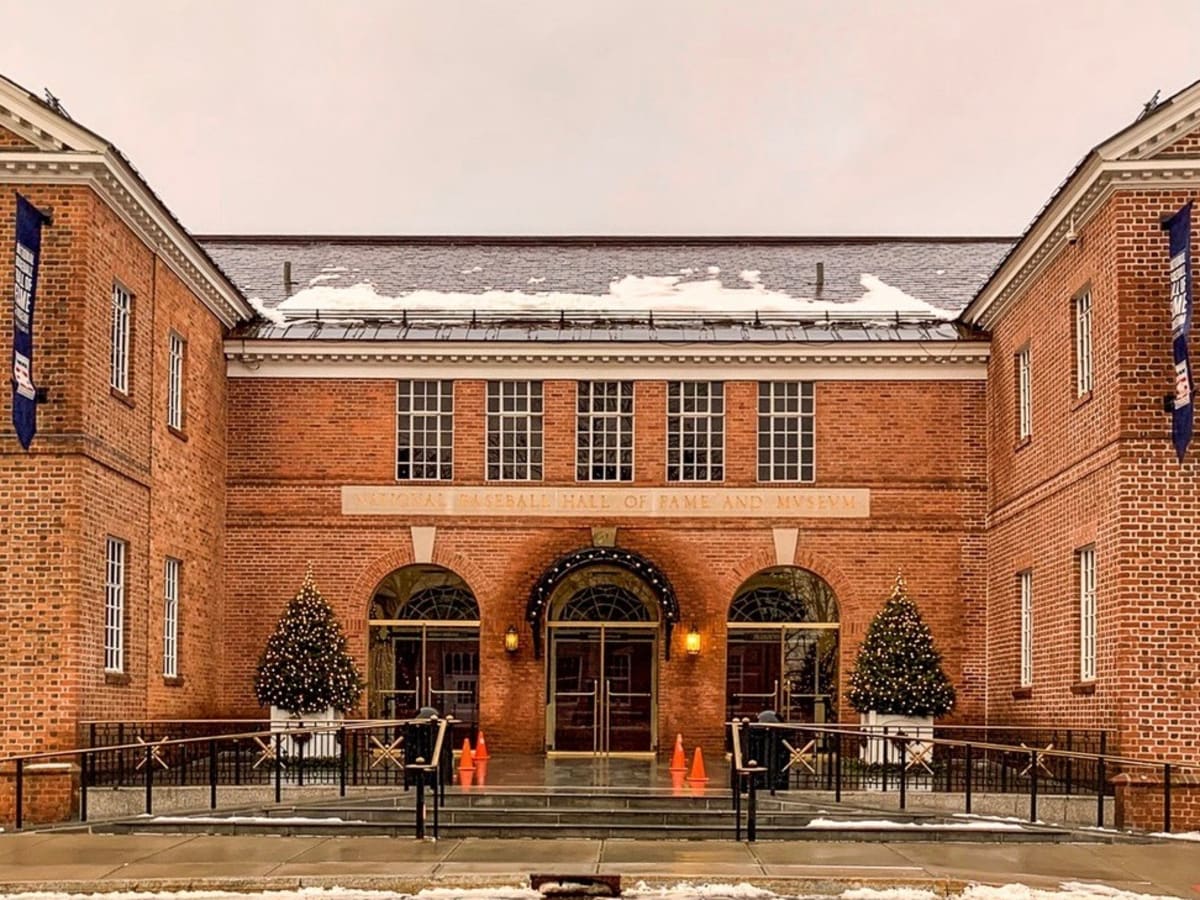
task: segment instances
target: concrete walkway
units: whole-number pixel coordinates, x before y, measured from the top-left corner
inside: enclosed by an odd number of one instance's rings
[[[627,883],[674,881],[754,882],[780,891],[826,893],[851,885],[924,885],[951,891],[968,882],[1055,887],[1066,880],[1101,883],[1132,891],[1200,899],[1200,844],[1175,840],[1151,844],[1062,844],[761,842],[749,844],[730,841],[528,840],[457,839],[427,842],[385,837],[314,837],[155,835],[99,835],[84,833],[0,834],[0,894],[32,890],[76,891],[213,889],[254,890],[336,885],[413,891],[432,885],[519,885],[532,873],[569,874],[619,873]]]

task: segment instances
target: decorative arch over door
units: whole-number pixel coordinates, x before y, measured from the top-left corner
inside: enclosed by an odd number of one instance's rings
[[[542,632],[550,601],[564,580],[583,569],[592,566],[616,567],[634,576],[647,587],[657,602],[664,628],[665,654],[669,660],[672,629],[681,618],[678,603],[672,584],[655,564],[641,555],[627,549],[611,547],[589,547],[565,554],[550,565],[532,587],[527,605],[526,618],[531,627],[536,658],[542,658]]]
[[[728,616],[727,677],[727,717],[753,715],[770,708],[789,721],[829,722],[837,719],[839,635],[839,605],[832,587],[817,574],[799,567],[785,566],[763,570],[750,577],[739,588],[730,604]]]

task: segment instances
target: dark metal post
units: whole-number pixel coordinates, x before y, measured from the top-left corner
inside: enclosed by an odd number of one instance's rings
[[[346,794],[347,758],[347,732],[344,725],[339,728],[339,795],[344,798]]]
[[[735,819],[735,841],[741,842],[741,833],[742,829],[741,816],[741,800],[742,778],[741,773],[734,769],[731,783],[733,786],[733,803]]]
[[[1070,796],[1072,792],[1073,772],[1073,757],[1067,756],[1065,759],[1065,793]],[[1073,749],[1072,732],[1069,728],[1066,732],[1066,750],[1070,753]]]
[[[237,739],[233,741],[234,749],[234,785],[241,785],[241,753],[242,739]]]
[[[422,771],[417,779],[417,785],[415,811],[415,821],[416,839],[422,839],[425,837],[425,818],[426,814],[425,791],[425,779]],[[419,757],[418,763],[424,762]]]
[[[22,758],[18,758],[15,763],[15,829],[19,831],[23,826],[23,803],[24,761]]]
[[[965,744],[964,769],[965,812],[970,814],[972,810],[972,772],[973,764],[972,755],[973,745],[969,743]]]
[[[899,807],[902,811],[906,809],[906,794],[908,743],[908,738],[902,736],[898,745],[900,756],[899,789]]]
[[[274,747],[275,753],[274,764],[274,789],[275,803],[279,804],[281,800],[282,766],[282,733],[277,731],[274,736]]]
[[[881,790],[885,793],[888,789],[888,767],[890,764],[890,743],[888,735],[888,726],[883,726],[882,751],[882,776]]]
[[[305,747],[312,735],[310,734],[301,734],[292,740],[297,749],[297,783],[299,787],[303,787],[304,783],[304,765]]]
[[[210,809],[217,809],[217,803],[218,763],[216,740],[210,739],[208,743],[209,757],[210,804]]]
[[[435,795],[433,807],[433,835],[435,840],[439,838],[439,808],[440,804],[439,799],[440,789],[438,783],[440,779],[438,772],[440,768],[436,759],[432,763],[435,767],[430,769],[428,773],[434,780],[433,786]]]
[[[837,733],[834,739],[835,753],[835,801],[840,803],[842,799],[842,763],[843,735]]]
[[[120,749],[117,753],[117,785],[124,788],[125,770],[125,763],[124,761],[125,751]],[[124,746],[125,742],[124,735],[124,723],[118,724],[118,735],[117,742],[118,746]]]
[[[87,797],[89,776],[88,765],[90,754],[85,751],[80,753],[80,821],[86,823],[88,814],[87,803]]]
[[[777,749],[780,738],[775,729],[765,729],[765,740],[763,744],[767,757],[766,763],[769,792],[771,796],[776,796],[777,754]],[[799,746],[803,746],[802,741],[803,737],[799,735],[796,739]]]
[[[756,842],[757,790],[756,784],[757,776],[757,771],[752,771],[749,776],[749,788],[747,812],[747,838],[748,842]]]
[[[1097,827],[1103,828],[1105,815],[1104,804],[1105,770],[1105,760],[1102,755],[1097,761],[1097,778],[1096,782],[1097,802]]]
[[[147,744],[144,756],[145,780],[145,813],[148,815],[152,814],[153,763],[152,744]]]
[[[1038,754],[1036,750],[1030,750],[1030,812],[1029,817],[1031,823],[1035,823],[1037,819],[1038,763]]]
[[[1163,790],[1163,833],[1171,833],[1171,764],[1165,763],[1163,773],[1164,777]]]

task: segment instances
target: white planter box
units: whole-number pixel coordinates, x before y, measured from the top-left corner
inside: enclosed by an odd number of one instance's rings
[[[882,765],[886,762],[891,765],[898,765],[901,761],[901,746],[893,741],[892,737],[902,732],[906,737],[926,740],[911,740],[907,745],[907,766],[925,770],[921,763],[932,764],[935,746],[930,742],[934,735],[934,717],[913,717],[894,714],[882,714],[872,711],[860,714],[860,730],[880,734],[880,738],[868,737],[862,749],[861,760],[869,765]],[[888,739],[884,739],[885,729]]]
[[[289,758],[297,758],[300,753],[300,744],[285,732],[293,729],[328,726],[331,730],[327,732],[314,733],[304,744],[303,751],[305,759],[320,758],[336,758],[340,751],[337,731],[343,715],[332,707],[322,712],[294,715],[288,711],[271,706],[271,732],[281,731],[285,733],[280,740],[282,753]]]

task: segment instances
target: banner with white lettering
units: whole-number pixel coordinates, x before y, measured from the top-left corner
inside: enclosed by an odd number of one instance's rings
[[[1175,389],[1174,394],[1172,433],[1178,459],[1182,462],[1193,432],[1193,379],[1190,367],[1188,343],[1192,317],[1192,283],[1190,246],[1192,205],[1190,201],[1162,225],[1169,233],[1169,274]]]
[[[36,432],[36,416],[37,392],[32,377],[34,311],[40,253],[41,227],[47,217],[22,196],[17,194],[14,301],[13,314],[14,329],[13,338],[12,410],[14,427],[19,441],[24,449],[28,449]]]

